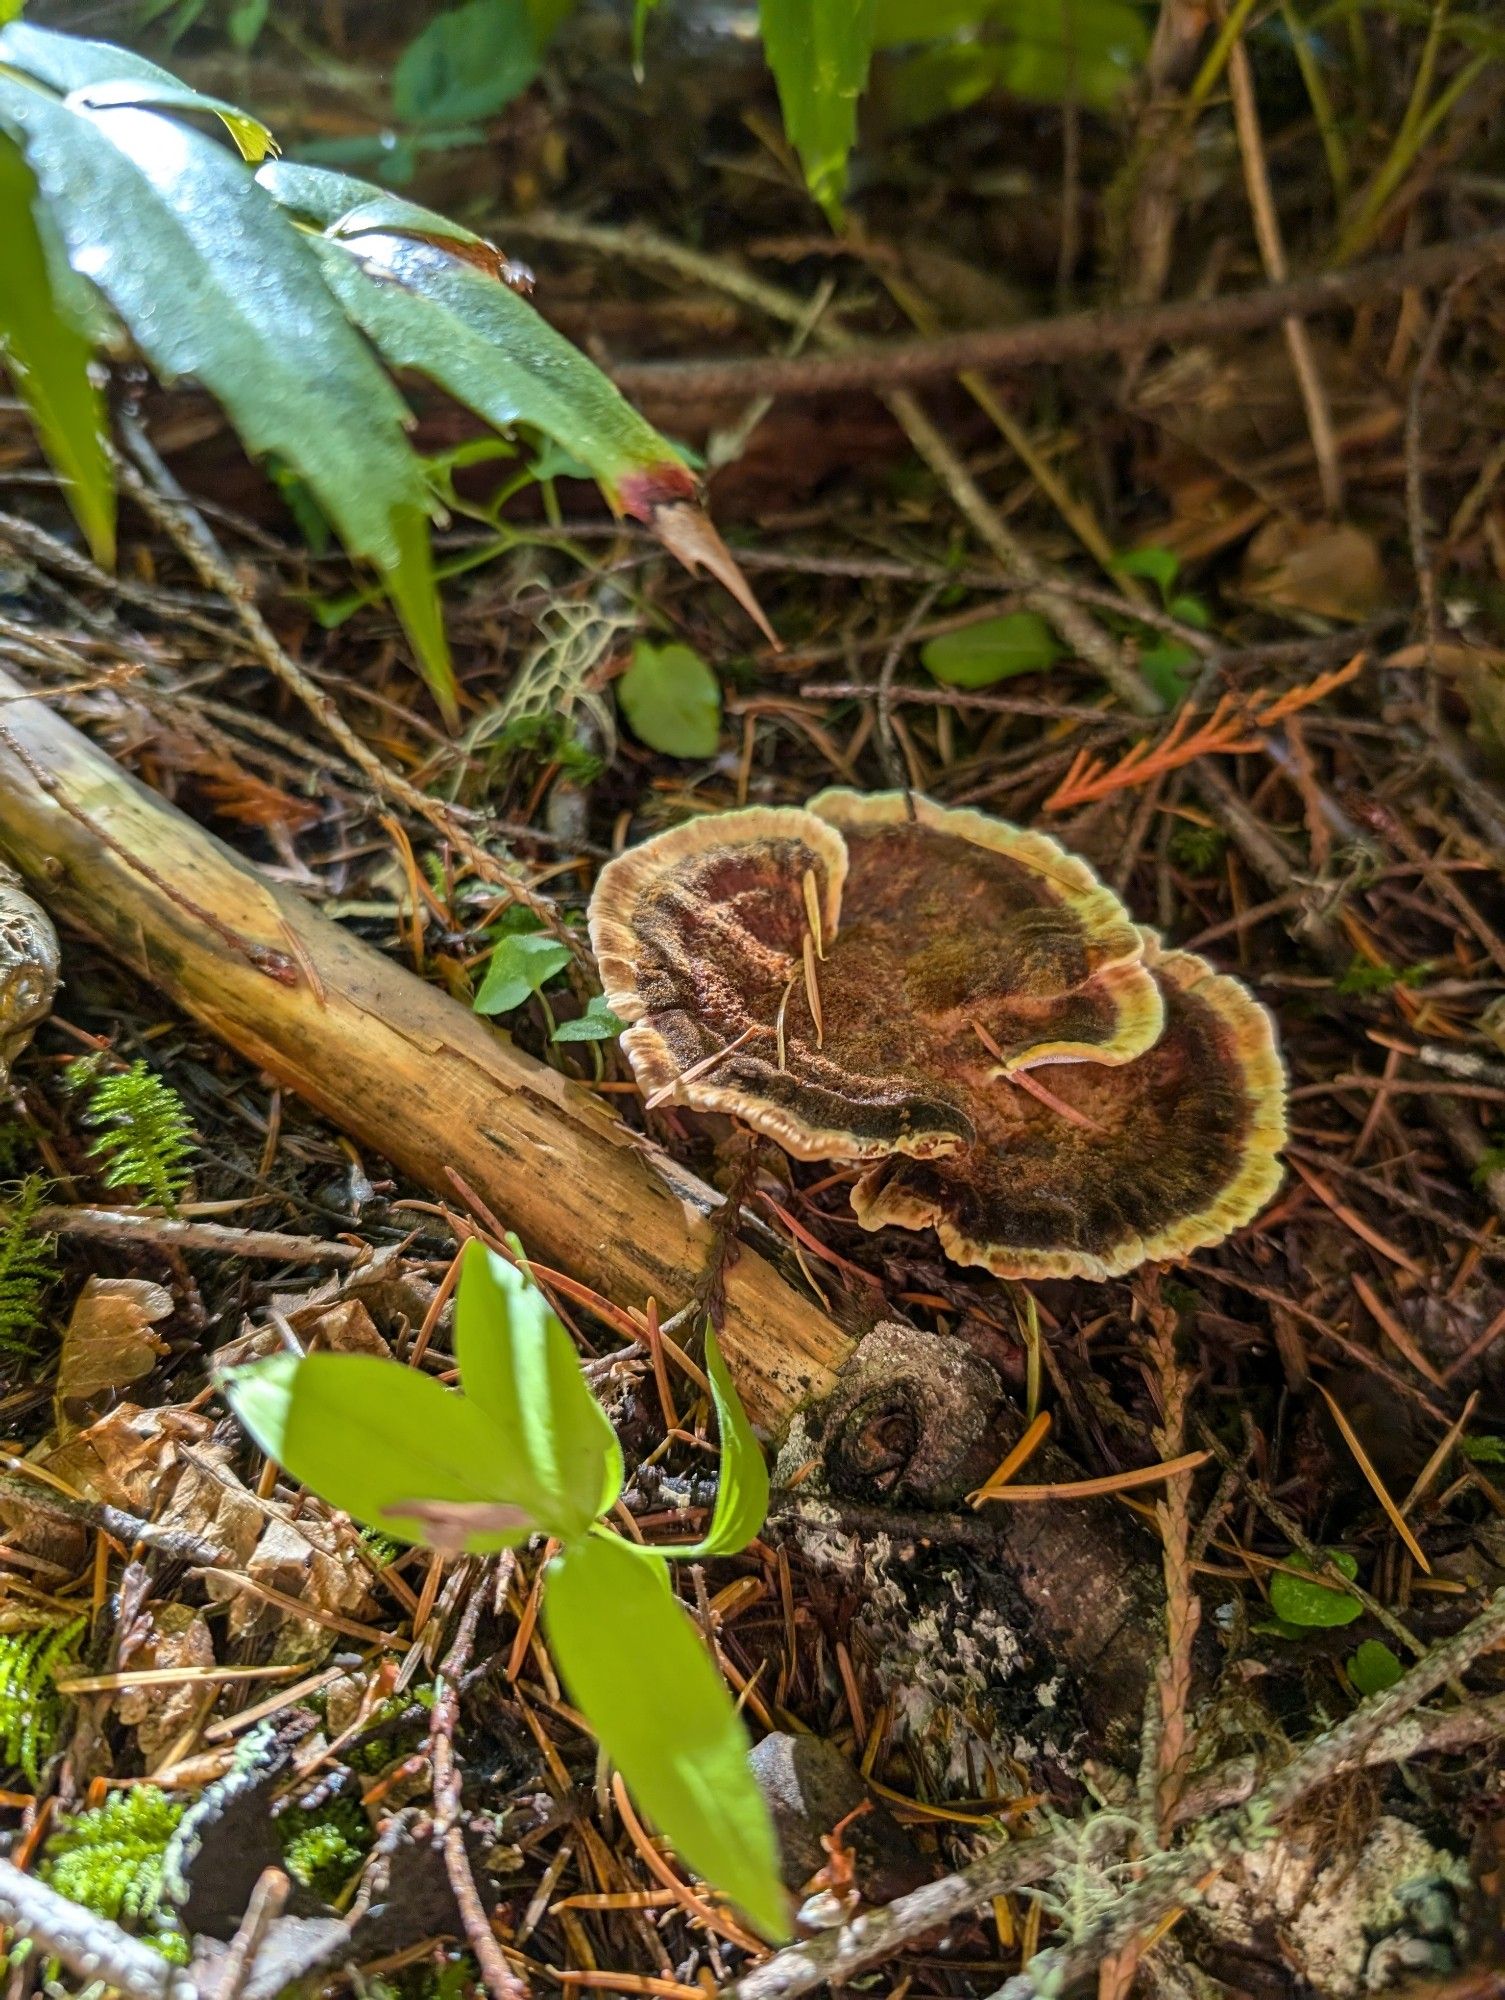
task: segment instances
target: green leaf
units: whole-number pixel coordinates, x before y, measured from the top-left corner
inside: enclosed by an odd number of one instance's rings
[[[275,200],[327,232],[316,245],[327,281],[350,315],[393,366],[426,375],[500,431],[525,423],[559,445],[595,476],[612,507],[649,520],[660,500],[693,498],[694,480],[673,447],[641,418],[600,371],[546,322],[528,302],[486,270],[442,247],[446,241],[489,252],[490,246],[445,219],[347,176],[280,162],[262,169],[258,178]]]
[[[1172,550],[1156,545],[1149,545],[1115,556],[1113,566],[1119,573],[1154,583],[1163,600],[1169,595],[1180,571],[1181,557]]]
[[[931,639],[922,648],[921,660],[934,679],[941,684],[965,689],[981,689],[1013,676],[1046,669],[1061,657],[1063,650],[1046,621],[1034,612],[1018,612],[992,618]]]
[[[1142,63],[1148,45],[1143,16],[1128,0],[1032,0],[1024,7],[1015,0],[875,0],[873,44],[876,50],[916,50],[882,72],[879,93],[882,116],[888,126],[917,124],[974,101],[990,88],[1028,100],[1057,105],[1070,100],[1088,110],[1111,110]]]
[[[1169,708],[1178,705],[1186,695],[1188,681],[1197,664],[1197,657],[1189,648],[1175,641],[1163,641],[1147,648],[1140,654],[1139,667],[1144,678]]]
[[[1465,1457],[1473,1462],[1496,1465],[1505,1464],[1505,1437],[1493,1434],[1484,1434],[1479,1436],[1462,1438],[1459,1447]]]
[[[678,1559],[729,1554],[747,1546],[763,1527],[769,1505],[769,1482],[765,1459],[721,1354],[714,1330],[708,1323],[705,1336],[706,1366],[718,1419],[721,1449],[718,1485],[712,1520],[704,1539],[689,1548],[673,1548],[666,1552]]]
[[[207,96],[169,78],[162,82],[128,80],[88,85],[69,94],[65,101],[74,108],[93,109],[135,107],[184,112],[208,112],[220,117],[245,161],[256,164],[279,151],[271,131],[255,117],[220,99]]]
[[[532,18],[524,0],[469,0],[437,16],[408,44],[396,66],[392,85],[395,115],[403,122],[421,127],[450,125],[486,119],[502,109],[535,79],[540,66]]]
[[[1285,1559],[1287,1570],[1275,1572],[1270,1579],[1270,1604],[1276,1615],[1290,1625],[1305,1628],[1327,1628],[1347,1625],[1363,1614],[1360,1599],[1317,1580],[1286,1573],[1288,1569],[1310,1572],[1311,1566],[1301,1554],[1293,1553]],[[1327,1550],[1326,1554],[1337,1570],[1350,1579],[1357,1575],[1357,1561],[1345,1551]]]
[[[873,34],[873,0],[759,0],[759,17],[765,56],[777,84],[786,134],[799,155],[810,190],[834,225],[840,225],[848,159],[857,134],[857,104],[867,81]]]
[[[18,23],[6,30],[3,59],[64,96],[69,103],[81,108],[141,106],[211,114],[221,119],[245,158],[256,162],[277,150],[271,131],[254,117],[227,101],[197,92],[154,63],[117,46]]]
[[[427,1541],[424,1523],[399,1511],[404,1502],[510,1503],[527,1508],[527,1486],[507,1437],[481,1406],[416,1370],[371,1356],[320,1353],[301,1358],[288,1354],[230,1371],[221,1386],[231,1409],[259,1446],[300,1482],[359,1522],[404,1541]],[[476,1553],[519,1545],[535,1530],[531,1521],[524,1527],[467,1536],[465,1547]]]
[[[1346,1664],[1349,1676],[1357,1692],[1365,1697],[1382,1692],[1396,1684],[1403,1676],[1404,1669],[1397,1655],[1383,1642],[1370,1639],[1361,1642]]]
[[[598,994],[591,997],[584,1014],[576,1019],[558,1023],[550,1039],[556,1043],[579,1043],[609,1041],[622,1033],[627,1024],[617,1017],[607,1005],[603,995]]]
[[[541,1612],[551,1654],[572,1701],[585,1716],[636,1799],[693,1870],[732,1899],[764,1936],[781,1940],[789,1935],[788,1900],[778,1874],[776,1843],[768,1813],[750,1773],[748,1736],[697,1631],[673,1597],[664,1561],[638,1555],[615,1537],[597,1534],[568,1548],[549,1565]]]
[[[571,961],[568,946],[555,938],[537,934],[514,934],[500,938],[492,952],[482,985],[473,1003],[476,1012],[487,1015],[510,1013],[518,1008]]]
[[[592,1522],[614,1504],[623,1483],[623,1461],[615,1431],[587,1384],[573,1341],[531,1276],[473,1239],[464,1249],[456,1298],[454,1348],[464,1394],[488,1415],[502,1434],[519,1439],[526,1463],[527,1489],[547,1530],[565,1540],[583,1534]]]
[[[675,642],[660,648],[640,639],[634,646],[632,663],[616,684],[619,705],[634,734],[653,751],[684,758],[713,757],[720,741],[721,695],[718,681],[705,661],[689,647]]]
[[[194,129],[138,109],[91,110],[63,103],[13,76],[0,74],[0,125],[21,144],[71,261],[107,298],[163,381],[192,375],[220,399],[250,452],[277,455],[304,478],[349,551],[373,561],[388,581],[431,684],[453,713],[453,680],[442,639],[424,520],[428,505],[419,462],[405,441],[405,406],[323,282],[316,257],[236,158]],[[0,32],[0,62],[17,64],[33,46],[14,25]]]
[[[43,447],[98,564],[112,567],[115,549],[115,502],[103,399],[89,377],[88,299],[82,284],[69,267],[44,212],[37,212],[35,180],[14,142],[0,132],[0,214],[8,219],[0,234],[0,359],[31,415]]]

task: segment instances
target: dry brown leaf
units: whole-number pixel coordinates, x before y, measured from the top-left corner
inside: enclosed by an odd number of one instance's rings
[[[1243,587],[1246,593],[1286,610],[1298,611],[1343,622],[1361,622],[1374,614],[1385,597],[1385,577],[1377,542],[1368,532],[1350,523],[1302,523],[1276,516],[1250,539],[1243,564]]]
[[[150,1606],[122,1638],[118,1661],[120,1671],[166,1670],[195,1667],[211,1668],[216,1664],[212,1636],[202,1613],[182,1603],[170,1602]],[[129,1688],[121,1692],[115,1704],[120,1721],[136,1728],[138,1744],[149,1772],[195,1717],[206,1696],[204,1683],[177,1686]]]
[[[120,1392],[151,1372],[168,1348],[151,1328],[173,1312],[172,1296],[160,1285],[139,1279],[90,1277],[78,1297],[62,1340],[56,1395],[59,1428],[64,1432],[103,1413]]]
[[[255,1547],[267,1518],[266,1511],[228,1466],[228,1452],[216,1445],[186,1447],[180,1455],[180,1474],[158,1517],[159,1526],[188,1533],[225,1550],[237,1564],[245,1564]]]
[[[353,1552],[354,1530],[342,1523],[338,1525],[310,1503],[295,1522],[279,1518],[270,1519],[245,1566],[245,1575],[258,1584],[327,1614],[359,1618],[370,1609],[369,1573]],[[297,1617],[241,1588],[236,1578],[221,1572],[208,1572],[203,1581],[210,1597],[231,1603],[229,1629],[232,1637],[272,1634],[271,1661],[318,1661],[339,1641],[339,1634],[325,1623]]]

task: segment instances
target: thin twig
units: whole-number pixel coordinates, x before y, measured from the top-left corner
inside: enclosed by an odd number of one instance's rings
[[[930,381],[971,369],[996,371],[1231,335],[1346,308],[1407,289],[1445,283],[1462,271],[1480,269],[1505,261],[1505,229],[1340,270],[1326,271],[1260,290],[1119,311],[1087,312],[937,338],[862,345],[842,353],[728,360],[617,363],[609,372],[628,394],[668,393],[709,397],[745,397],[758,392],[810,395]],[[532,218],[531,231],[589,245],[591,232],[582,228],[566,238]],[[766,311],[767,289],[752,280],[743,296]],[[599,232],[617,245],[618,232]]]
[[[200,2000],[199,1989],[188,1972],[171,1964],[154,1948],[131,1937],[117,1925],[72,1902],[48,1886],[0,1858],[0,1926],[31,1939],[85,1982],[102,1980],[129,2000]]]

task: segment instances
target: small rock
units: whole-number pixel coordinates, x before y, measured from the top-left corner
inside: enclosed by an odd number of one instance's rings
[[[855,1860],[857,1885],[868,1904],[884,1904],[930,1880],[933,1872],[906,1833],[868,1787],[858,1771],[832,1743],[818,1736],[775,1733],[758,1742],[751,1755],[752,1772],[771,1814],[780,1845],[782,1877],[789,1888],[798,1891],[828,1863],[820,1838],[866,1802],[871,1807],[844,1832],[843,1841]]]

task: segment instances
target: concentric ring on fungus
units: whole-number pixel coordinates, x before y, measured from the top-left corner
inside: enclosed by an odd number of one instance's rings
[[[935,1227],[948,1255],[1007,1276],[1115,1276],[1148,1258],[1184,1255],[1251,1219],[1280,1182],[1275,1155],[1284,1138],[1283,1076],[1270,1019],[1243,987],[1189,954],[1164,951],[1082,861],[1046,835],[916,797],[826,790],[803,808],[757,808],[703,818],[646,841],[602,869],[589,920],[608,1005],[629,1024],[621,1040],[646,1095],[740,1118],[800,1158],[868,1162],[851,1200],[863,1226]]]

